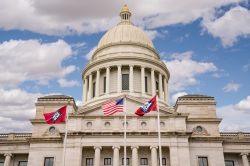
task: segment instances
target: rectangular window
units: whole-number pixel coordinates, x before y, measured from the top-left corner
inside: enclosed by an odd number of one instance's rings
[[[111,158],[104,158],[104,165],[112,165]]]
[[[234,166],[234,161],[232,160],[225,160],[225,166]]]
[[[129,90],[129,74],[122,74],[122,90]]]
[[[45,157],[44,160],[44,166],[53,166],[54,161],[54,157]]]
[[[156,90],[159,90],[159,84],[156,80]]]
[[[162,165],[166,165],[166,158],[162,158]]]
[[[95,96],[96,84],[94,81],[93,86],[93,94],[92,94],[94,98]]]
[[[208,166],[208,158],[206,157],[198,157],[198,160],[199,166]]]
[[[104,93],[106,93],[106,77],[104,77],[104,83],[103,81],[104,85],[103,83],[104,87]]]
[[[18,166],[27,166],[27,163],[29,162],[25,161],[19,161],[19,162]]]
[[[126,163],[126,165],[129,165],[129,158],[127,158]],[[122,165],[124,165],[124,158],[122,158]]]
[[[146,158],[141,158],[140,161],[140,165],[148,165],[148,159]]]
[[[86,158],[86,166],[92,166],[93,164],[94,163],[93,158]]]
[[[145,92],[148,92],[148,80],[146,76],[145,79]]]

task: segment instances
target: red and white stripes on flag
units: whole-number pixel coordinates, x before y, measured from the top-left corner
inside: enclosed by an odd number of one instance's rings
[[[112,115],[117,112],[123,112],[123,108],[124,106],[123,102],[123,98],[120,99],[111,101],[111,102],[106,103],[102,105],[102,109],[105,116],[109,116]]]

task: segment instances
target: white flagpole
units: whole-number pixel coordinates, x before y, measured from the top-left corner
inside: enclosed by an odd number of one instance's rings
[[[160,166],[162,166],[162,154],[161,139],[161,135],[160,126],[160,122],[159,107],[158,102],[158,98],[156,95],[157,109],[157,117],[158,121],[157,119],[158,123],[158,140],[159,148],[159,152]]]
[[[123,163],[124,161],[124,166],[126,166],[127,165],[126,160],[127,156],[126,151],[126,131],[127,127],[126,112],[126,97],[124,97],[124,109],[123,107],[124,111],[124,159]]]
[[[63,166],[65,166],[65,162],[66,150],[67,138],[68,126],[68,105],[67,107],[66,111],[66,115],[65,130],[64,142],[63,147]],[[68,101],[68,104],[69,106],[70,101]]]

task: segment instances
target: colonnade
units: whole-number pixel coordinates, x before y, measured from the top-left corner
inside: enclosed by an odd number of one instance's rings
[[[85,102],[92,99],[93,97],[93,76],[94,74],[96,78],[95,85],[95,97],[99,97],[100,95],[100,69],[97,69],[97,70],[84,77],[83,96],[83,101]],[[155,75],[158,74],[159,91],[158,96],[161,100],[168,102],[168,86],[167,82],[168,80],[166,75],[154,70],[155,69],[150,69],[151,71],[151,94],[152,96],[156,95],[156,84]],[[122,65],[118,65],[116,66],[117,70],[117,88],[116,92],[121,94],[122,90]],[[129,91],[130,93],[134,93],[134,65],[129,65]],[[110,82],[114,80],[110,80],[110,71],[111,67],[109,66],[104,69],[105,70],[106,84],[105,91],[105,95],[111,94],[110,93]],[[145,89],[145,71],[146,67],[142,66],[140,66],[141,72],[141,81],[140,85],[141,87],[140,92],[142,96],[146,94]]]
[[[131,165],[133,166],[137,166],[139,165],[139,161],[138,152],[139,146],[131,146],[132,156]],[[158,164],[158,160],[157,151],[158,147],[156,146],[150,146],[151,154],[151,166],[157,166]],[[101,161],[101,153],[102,147],[100,146],[95,146],[94,149],[95,150],[94,157],[95,155],[94,162],[94,166],[100,166]],[[120,164],[119,158],[119,154],[120,146],[114,146],[112,147],[113,151],[113,166],[119,166]]]

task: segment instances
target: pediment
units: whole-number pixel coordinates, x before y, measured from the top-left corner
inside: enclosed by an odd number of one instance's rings
[[[75,115],[94,116],[103,116],[102,105],[107,102],[121,98],[124,96],[120,96],[118,97],[112,98],[104,101],[95,105],[89,106],[83,106],[78,108],[78,110]],[[136,116],[138,115],[135,115],[135,111],[147,101],[147,99],[143,99],[127,95],[125,97],[126,112],[127,116]],[[174,112],[167,107],[165,106],[160,106],[160,115],[162,116],[166,116],[171,115],[176,113]],[[156,116],[157,114],[156,110],[151,112],[145,115],[146,116]],[[118,112],[111,116],[124,116],[124,113],[122,112]]]

